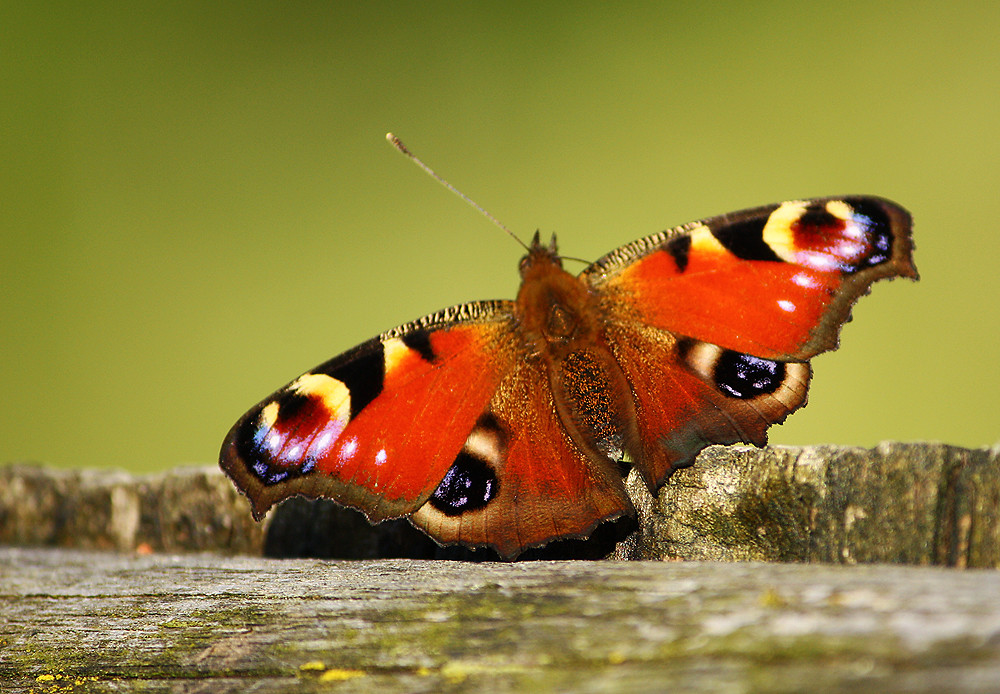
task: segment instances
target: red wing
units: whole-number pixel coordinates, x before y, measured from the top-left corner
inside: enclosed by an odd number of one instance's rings
[[[851,306],[877,279],[896,276],[917,277],[912,261],[911,220],[908,212],[888,201],[867,196],[788,202],[706,220],[642,239],[612,252],[584,271],[581,278],[601,293],[601,305],[612,321],[639,322],[742,353],[775,360],[804,360],[836,346],[839,328],[848,318]]]
[[[621,472],[602,458],[588,458],[569,438],[557,414],[549,385],[549,377],[541,362],[526,359],[504,379],[439,488],[424,506],[411,516],[411,522],[444,544],[491,545],[503,558],[513,559],[525,548],[544,544],[555,538],[587,536],[600,522],[635,512],[623,485]]]
[[[479,302],[451,308],[381,335],[305,374],[252,408],[229,432],[220,454],[220,464],[251,501],[255,517],[261,518],[271,506],[294,494],[330,498],[363,511],[372,522],[407,515],[424,504],[445,476],[506,372],[512,368],[510,302]]]

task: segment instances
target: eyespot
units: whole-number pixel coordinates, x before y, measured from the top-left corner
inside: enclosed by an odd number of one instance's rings
[[[753,398],[776,391],[785,380],[785,363],[766,359],[728,350],[723,350],[716,363],[713,375],[715,384],[720,391],[732,397],[743,399]]]
[[[492,468],[483,461],[462,450],[429,500],[430,505],[447,516],[455,516],[485,507],[497,494],[499,490],[498,480]]]

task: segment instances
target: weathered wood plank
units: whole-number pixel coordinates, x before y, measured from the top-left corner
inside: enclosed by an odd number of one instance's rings
[[[702,453],[693,467],[677,472],[661,490],[656,500],[648,499],[638,504],[643,513],[640,533],[631,539],[628,556],[643,558],[841,562],[847,564],[881,562],[968,567],[1000,567],[1000,448],[969,449],[939,444],[884,443],[872,449],[831,446],[750,448],[745,446],[713,447]],[[642,486],[631,484],[632,497],[642,499]]]
[[[689,562],[534,562],[509,564],[398,560],[356,561],[280,560],[200,554],[143,556],[58,550],[2,548],[0,558],[0,689],[6,694],[33,692],[378,692],[587,691],[820,692],[993,692],[1000,681],[1000,572],[919,567]]]
[[[1000,565],[1000,449],[966,449],[944,445],[887,443],[873,449],[822,446],[799,448],[712,447],[704,451],[692,467],[675,473],[654,500],[634,478],[627,484],[640,512],[637,532],[615,546],[636,525],[600,526],[599,536],[586,543],[555,543],[526,555],[545,558],[597,557],[686,559],[904,563],[996,568]],[[182,468],[158,475],[133,476],[111,471],[63,471],[35,466],[0,466],[0,544],[172,551],[266,552],[272,556],[309,556],[347,558],[463,556],[490,559],[491,552],[444,552],[405,521],[388,522],[373,528],[357,513],[331,503],[294,499],[274,509],[263,526],[252,522],[246,502],[216,468]]]
[[[246,501],[217,467],[180,467],[167,472],[147,475],[131,475],[119,470],[89,469],[67,470],[22,463],[0,466],[0,544],[131,551],[140,548],[164,552],[207,551],[260,553],[264,540],[264,527],[250,519]]]

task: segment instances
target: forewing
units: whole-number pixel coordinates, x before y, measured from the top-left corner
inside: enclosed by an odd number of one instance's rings
[[[918,277],[912,261],[911,218],[905,210],[889,201],[872,197],[848,197],[789,202],[708,219],[642,239],[615,250],[586,269],[581,277],[600,294],[600,305],[610,321],[632,321],[762,358],[801,361],[836,346],[840,327],[848,318],[852,304],[878,279],[897,276]]]

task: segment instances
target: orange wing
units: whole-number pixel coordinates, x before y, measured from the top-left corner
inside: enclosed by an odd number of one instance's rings
[[[848,319],[851,306],[878,279],[899,276],[918,278],[912,261],[911,218],[905,210],[886,200],[870,197],[847,197],[788,202],[708,219],[633,242],[610,253],[583,272],[581,278],[601,294],[601,304],[611,321],[633,322],[656,327],[742,353],[778,360],[804,360],[836,346],[840,326]]]

